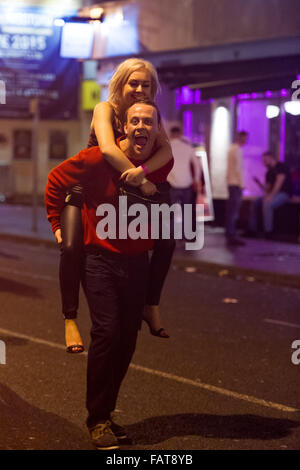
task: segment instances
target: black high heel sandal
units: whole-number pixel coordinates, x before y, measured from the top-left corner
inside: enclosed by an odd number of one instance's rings
[[[149,328],[150,332],[153,336],[159,337],[165,339],[171,338],[170,337],[166,331],[163,327],[157,330],[154,330],[151,325],[149,321],[149,320],[144,317],[143,318],[143,319],[147,324]],[[166,334],[161,334],[164,333]]]
[[[66,352],[69,353],[74,354],[78,354],[84,352],[84,348],[83,345],[78,344],[74,344],[72,345],[71,345],[66,348]]]

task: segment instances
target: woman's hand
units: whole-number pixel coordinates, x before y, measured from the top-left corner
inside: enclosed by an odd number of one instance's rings
[[[61,230],[62,229],[57,229],[55,232],[55,234],[56,240],[58,244],[62,243]]]
[[[154,195],[157,191],[156,185],[150,182],[151,181],[146,181],[144,184],[140,185],[140,189],[143,194],[147,196],[149,196]]]
[[[123,172],[120,178],[124,182],[133,186],[140,186],[145,175],[144,171],[140,166],[136,168],[129,169]]]

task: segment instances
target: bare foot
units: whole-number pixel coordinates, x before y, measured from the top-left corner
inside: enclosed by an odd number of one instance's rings
[[[162,326],[162,322],[160,314],[159,306],[157,305],[146,305],[144,311],[143,317],[144,319],[147,323],[149,327],[152,334],[159,337],[165,338],[169,338],[169,336],[165,330]]]
[[[82,352],[84,350],[83,348],[83,344],[77,325],[75,320],[70,320],[72,319],[67,320],[66,318],[65,323],[65,340],[67,348],[69,348],[69,352],[76,353]]]

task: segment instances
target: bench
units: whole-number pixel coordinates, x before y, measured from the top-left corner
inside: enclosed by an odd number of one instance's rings
[[[300,233],[300,196],[293,196],[289,201],[274,211],[274,231],[275,235],[278,235],[278,239],[284,239],[294,241],[299,241]],[[245,197],[242,202],[239,219],[237,225],[238,229],[243,230],[247,230],[251,203],[253,198]],[[215,220],[212,225],[225,227],[226,200],[214,199]],[[260,229],[262,232],[262,219],[260,222]]]

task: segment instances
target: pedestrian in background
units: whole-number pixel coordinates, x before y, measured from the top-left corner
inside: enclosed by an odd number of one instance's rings
[[[290,198],[292,194],[292,181],[289,168],[285,163],[279,162],[271,151],[265,151],[262,156],[263,162],[267,169],[265,180],[265,184],[262,184],[257,178],[253,178],[264,192],[264,196],[258,198],[253,201],[251,205],[248,231],[245,234],[246,237],[257,237],[258,219],[259,213],[262,209],[263,219],[264,236],[267,240],[273,237],[273,228],[274,210],[287,202]]]
[[[191,144],[183,137],[181,128],[179,126],[175,126],[170,129],[170,142],[174,161],[174,165],[168,177],[168,181],[171,185],[170,194],[172,204],[176,203],[180,203],[182,210],[182,216],[183,218],[185,204],[191,204],[195,207],[197,194],[200,190],[200,175],[201,171],[199,162],[195,154],[195,152]],[[195,231],[195,221],[193,219],[191,227]],[[183,237],[184,235],[184,223],[183,226]],[[193,214],[195,214],[195,210],[193,210]]]
[[[243,160],[244,158],[242,148],[247,142],[248,138],[248,133],[245,131],[241,131],[237,133],[234,143],[229,148],[227,155],[227,183],[229,196],[227,201],[226,216],[226,232],[227,244],[234,246],[244,245],[244,242],[236,237],[236,224],[238,219],[240,207],[242,199],[243,183]]]

